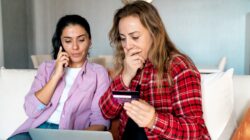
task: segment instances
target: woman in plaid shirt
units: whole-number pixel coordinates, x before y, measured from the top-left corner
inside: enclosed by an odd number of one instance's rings
[[[147,139],[151,140],[164,139],[178,140],[182,139],[199,140],[210,139],[203,117],[201,97],[201,92],[200,75],[197,69],[189,58],[189,57],[177,50],[169,38],[162,21],[155,7],[147,2],[138,1],[126,5],[117,11],[114,17],[112,29],[109,34],[111,43],[115,49],[115,69],[117,74],[109,88],[101,98],[99,102],[103,116],[107,119],[120,118],[120,138],[132,140]],[[112,91],[125,91],[134,91],[136,90],[140,92],[140,100],[133,100],[130,102],[120,103],[112,96]]]

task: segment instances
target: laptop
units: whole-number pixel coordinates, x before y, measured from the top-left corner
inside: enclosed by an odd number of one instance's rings
[[[78,130],[67,130],[49,129],[40,129],[36,128],[34,129],[30,129],[29,132],[32,138],[32,140],[113,140],[112,134],[108,131],[96,131]]]

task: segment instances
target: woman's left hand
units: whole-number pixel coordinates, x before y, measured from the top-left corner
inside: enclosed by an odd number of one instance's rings
[[[124,103],[124,109],[125,109],[128,116],[137,123],[139,127],[146,127],[151,129],[153,127],[155,119],[156,119],[155,108],[143,100],[132,100],[129,104],[129,102]]]

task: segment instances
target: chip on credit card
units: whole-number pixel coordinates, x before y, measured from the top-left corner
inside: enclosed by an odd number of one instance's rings
[[[140,96],[140,93],[137,91],[112,91],[113,97],[121,104],[125,103],[126,102],[131,102],[133,100],[138,100]]]

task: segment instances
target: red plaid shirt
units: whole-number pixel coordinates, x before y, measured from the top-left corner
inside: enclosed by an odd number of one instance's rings
[[[157,86],[157,71],[151,62],[147,61],[145,65],[144,70],[142,77],[141,85],[140,98],[146,101],[154,107],[156,111],[156,119],[154,125],[152,129],[144,128],[144,129],[149,140],[167,139],[176,140],[186,139],[195,140],[206,140],[211,139],[206,128],[203,117],[201,98],[201,94],[200,75],[194,65],[187,61],[184,57],[178,56],[173,59],[170,65],[170,73],[173,79],[173,83],[174,84],[170,85],[167,79],[167,73],[164,73],[164,78],[159,82],[163,83],[160,89]],[[124,110],[122,105],[115,100],[112,95],[112,91],[117,90],[134,90],[139,83],[139,79],[141,78],[140,70],[133,79],[129,87],[126,87],[122,80],[121,74],[114,78],[114,80],[107,91],[101,98],[99,102],[100,107],[104,117],[108,119],[112,119],[118,116],[120,117],[120,127],[119,131],[121,136],[123,134],[128,118]]]

